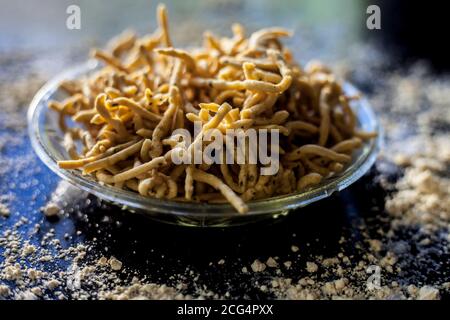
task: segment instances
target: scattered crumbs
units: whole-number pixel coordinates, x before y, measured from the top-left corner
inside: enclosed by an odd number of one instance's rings
[[[48,281],[45,284],[45,285],[49,290],[53,290],[60,286],[61,286],[61,282],[55,279],[52,279]]]
[[[56,204],[52,202],[49,202],[46,206],[42,208],[42,211],[46,217],[54,217],[58,215],[61,210],[61,208]]]
[[[104,267],[108,265],[108,259],[106,257],[102,256],[97,262],[97,265],[100,267]]]
[[[19,281],[22,277],[22,271],[20,265],[16,263],[17,264],[12,265],[8,265],[3,269],[2,276],[5,279],[9,281]]]
[[[433,287],[427,286],[423,286],[425,287],[420,288],[418,295],[418,300],[435,300],[439,299],[439,290]]]
[[[222,260],[219,260],[217,264],[220,265],[224,265],[225,264],[225,260],[224,259],[220,259]]]
[[[15,300],[28,300],[26,301],[38,300],[38,298],[35,294],[30,291],[32,290],[27,290],[25,291],[16,293],[14,297]]]
[[[118,271],[123,269],[122,262],[115,257],[107,258],[100,256],[94,259],[92,264],[86,257],[86,253],[92,251],[90,244],[79,244],[65,248],[58,246],[53,228],[44,234],[40,246],[30,244],[28,239],[24,239],[22,234],[18,230],[23,224],[32,223],[25,219],[20,219],[12,228],[0,231],[0,248],[4,249],[2,256],[6,258],[0,261],[0,299],[30,300],[51,299],[65,300],[72,299],[76,300],[97,299],[125,300],[138,299],[160,299],[164,300],[175,299],[224,299],[221,295],[215,293],[202,286],[194,286],[195,292],[191,295],[185,294],[187,286],[184,282],[188,279],[183,275],[177,275],[172,279],[177,282],[175,285],[151,283],[145,277],[141,278],[135,277],[130,281],[128,278],[130,273],[121,272],[127,277],[123,279],[110,270]],[[67,269],[53,269],[53,265],[57,259],[63,259],[69,263]],[[193,274],[192,278],[197,281],[199,277]],[[52,250],[46,250],[47,246],[52,246]]]
[[[27,277],[33,282],[34,282],[41,279],[43,277],[44,273],[42,271],[31,268],[30,267],[27,271]]]
[[[257,259],[252,263],[251,268],[253,271],[253,272],[257,273],[265,271],[266,267],[266,264],[263,263]]]
[[[4,285],[0,285],[0,297],[7,297],[11,295],[11,292],[8,286]]]
[[[370,239],[372,240],[368,240],[370,246],[372,250],[376,252],[380,252],[382,249],[382,242],[379,240],[374,240]]]
[[[26,244],[23,249],[22,252],[22,257],[25,257],[30,255],[36,252],[36,250],[37,250],[35,246],[30,244]]]
[[[0,216],[7,217],[9,217],[10,213],[10,211],[8,207],[4,204],[0,202]]]
[[[410,161],[405,166],[405,174],[395,185],[397,192],[387,199],[386,204],[386,208],[399,225],[423,224],[428,231],[435,231],[439,228],[447,226],[450,219],[450,178],[444,174],[448,172],[450,163],[450,142],[448,142],[448,137],[438,136],[432,137],[418,137],[414,143],[422,143],[424,147],[416,154],[409,156]]]
[[[270,268],[277,268],[278,266],[278,262],[273,258],[271,257],[270,256],[266,262],[266,265]]]
[[[318,271],[318,267],[316,263],[312,262],[307,262],[306,265],[306,270],[310,273],[314,273]]]
[[[42,295],[42,291],[41,288],[37,287],[33,287],[35,288],[31,288],[30,291],[31,293],[37,297],[41,296]]]
[[[120,271],[122,268],[122,262],[114,257],[111,257],[109,261],[109,264],[112,270],[115,271]]]
[[[291,250],[293,253],[297,253],[299,251],[299,247],[298,247],[294,245],[292,247],[291,245]]]
[[[39,262],[51,262],[53,259],[54,258],[50,255],[45,255],[39,258]]]
[[[100,299],[109,300],[189,300],[193,298],[190,296],[186,296],[182,294],[175,288],[164,285],[148,284],[142,284],[137,282],[127,287],[122,287],[118,286],[111,291],[104,292],[100,292],[99,295]]]
[[[344,278],[340,279],[339,279],[334,282],[334,285],[337,291],[337,292],[341,292],[346,286],[348,282],[348,280]]]
[[[338,264],[339,263],[339,259],[336,257],[332,257],[334,258],[328,258],[323,260],[322,262],[322,266],[326,267],[330,267]],[[315,272],[314,270],[313,272]]]
[[[286,261],[282,264],[288,269],[290,269],[292,266],[292,262],[290,261]]]

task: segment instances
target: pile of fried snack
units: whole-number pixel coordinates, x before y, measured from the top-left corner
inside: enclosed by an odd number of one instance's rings
[[[105,65],[85,79],[67,80],[60,85],[69,96],[65,101],[51,101],[49,107],[58,112],[60,126],[64,133],[64,146],[71,159],[57,163],[64,169],[78,169],[102,183],[137,192],[143,196],[178,201],[189,201],[215,203],[229,202],[240,214],[249,211],[246,202],[303,191],[340,172],[352,161],[352,154],[365,140],[373,138],[377,134],[358,131],[356,117],[350,106],[352,100],[359,97],[345,95],[341,84],[328,68],[317,62],[311,62],[304,68],[294,61],[292,52],[282,45],[280,39],[290,36],[290,32],[280,28],[261,29],[247,37],[245,30],[240,24],[233,24],[231,38],[220,38],[205,31],[203,47],[187,50],[174,48],[169,32],[166,7],[160,5],[157,12],[159,27],[153,34],[138,39],[132,31],[127,31],[111,41],[106,51],[95,50],[92,55]],[[173,164],[171,153],[182,148],[188,153],[206,148],[208,143],[200,139],[207,129],[217,128],[224,133],[229,129],[280,130],[279,145],[269,145],[280,157],[279,171],[273,175],[261,175],[262,163],[225,164]],[[179,143],[180,139],[172,132],[181,128],[193,131],[194,121],[202,124],[201,131],[188,147]],[[68,126],[68,118],[80,126]]]

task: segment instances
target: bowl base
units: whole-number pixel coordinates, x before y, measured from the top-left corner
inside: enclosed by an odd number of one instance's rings
[[[186,227],[196,227],[194,228],[210,227],[221,228],[234,227],[251,224],[264,223],[276,223],[288,216],[289,210],[282,211],[271,214],[258,216],[249,215],[235,216],[231,218],[227,217],[214,217],[214,215],[197,217],[193,216],[181,216],[162,214],[146,214],[147,217],[158,222],[171,224]]]

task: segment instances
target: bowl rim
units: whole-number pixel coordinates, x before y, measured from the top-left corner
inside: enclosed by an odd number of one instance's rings
[[[32,147],[40,159],[47,167],[61,178],[75,186],[104,200],[120,205],[125,209],[141,211],[149,213],[167,214],[183,216],[208,217],[233,217],[279,213],[285,212],[305,206],[330,196],[335,192],[343,190],[361,178],[373,165],[381,148],[383,139],[383,130],[367,99],[363,98],[356,102],[360,108],[367,114],[370,124],[378,133],[377,137],[366,142],[362,148],[363,152],[340,174],[325,180],[317,186],[307,191],[248,202],[249,211],[244,215],[239,213],[229,204],[212,204],[196,202],[183,202],[145,197],[133,191],[124,190],[101,184],[87,176],[82,176],[78,170],[64,170],[59,168],[57,164],[58,159],[46,138],[41,134],[45,131],[39,118],[50,110],[46,104],[51,96],[58,92],[60,83],[64,80],[77,78],[96,70],[99,64],[93,60],[89,60],[56,76],[45,84],[36,94],[30,104],[27,115],[28,131]],[[360,92],[348,82],[344,82],[344,89],[349,93],[354,94]]]

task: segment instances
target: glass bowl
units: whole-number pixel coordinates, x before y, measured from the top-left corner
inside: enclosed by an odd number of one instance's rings
[[[132,213],[141,213],[163,222],[189,226],[213,226],[220,227],[250,223],[284,216],[296,209],[303,207],[327,197],[338,191],[342,190],[356,181],[367,172],[374,163],[382,141],[382,132],[376,117],[367,100],[362,99],[351,104],[357,116],[360,129],[367,131],[375,131],[379,133],[378,138],[366,142],[361,149],[354,154],[352,163],[341,173],[324,181],[319,185],[308,191],[262,200],[248,202],[249,212],[244,215],[238,213],[231,205],[221,204],[185,203],[144,197],[135,192],[119,189],[99,183],[89,176],[83,176],[79,170],[63,170],[58,167],[57,162],[69,158],[61,143],[63,135],[58,125],[57,114],[46,106],[51,99],[60,100],[66,96],[58,87],[62,80],[79,78],[88,75],[98,69],[97,61],[90,61],[70,70],[48,82],[36,95],[31,103],[28,113],[28,128],[32,146],[39,157],[49,168],[63,179],[77,187],[107,201],[118,205]],[[359,93],[352,85],[345,83],[344,89],[350,96]],[[296,210],[299,215],[301,210]]]

